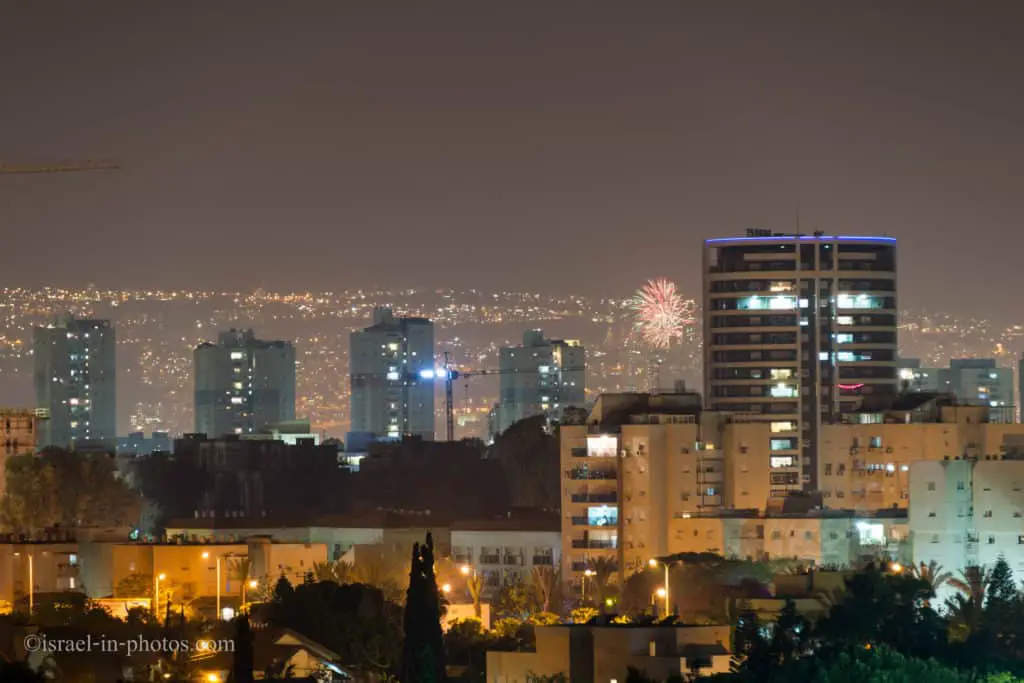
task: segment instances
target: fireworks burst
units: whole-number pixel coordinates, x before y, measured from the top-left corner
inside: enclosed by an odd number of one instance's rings
[[[692,323],[693,319],[688,304],[677,292],[675,284],[665,279],[660,278],[648,281],[638,292],[632,303],[632,307],[636,314],[636,323],[644,339],[651,345],[657,348],[668,348],[673,338],[682,338],[685,325]]]

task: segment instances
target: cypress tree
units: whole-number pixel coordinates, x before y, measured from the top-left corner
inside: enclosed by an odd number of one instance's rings
[[[446,679],[444,655],[440,597],[434,572],[433,536],[428,533],[424,545],[414,544],[411,558],[410,577],[404,614],[404,636],[401,680],[405,683],[444,683]]]
[[[248,616],[242,613],[234,619],[235,629],[235,647],[230,678],[231,683],[254,683],[254,660],[253,637]]]

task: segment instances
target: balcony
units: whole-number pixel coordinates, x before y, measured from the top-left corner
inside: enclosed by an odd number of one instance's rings
[[[480,555],[480,564],[487,565],[499,565],[501,560],[500,555],[496,554],[491,555]]]
[[[519,555],[505,555],[503,559],[503,564],[507,566],[523,566],[523,557]]]
[[[588,457],[588,448],[584,447],[571,448],[571,457]]]
[[[571,565],[572,571],[577,572],[583,572],[592,566],[590,562],[573,562]]]
[[[603,493],[579,493],[571,495],[571,501],[574,503],[617,503],[617,493],[613,492],[605,492]]]
[[[567,476],[573,480],[617,480],[617,470],[595,470],[586,468],[579,468],[568,471]]]
[[[538,565],[549,566],[553,565],[553,556],[549,555],[534,555],[532,558],[532,565]]]
[[[608,540],[582,540],[574,539],[572,542],[572,548],[577,549],[615,549],[617,546],[617,542]]]

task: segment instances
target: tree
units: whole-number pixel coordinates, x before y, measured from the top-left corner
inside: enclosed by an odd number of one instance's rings
[[[611,582],[618,569],[616,561],[607,557],[599,557],[590,561],[590,567],[592,574],[589,582],[591,586],[595,600],[598,602],[598,607],[603,613],[606,609],[606,601],[611,595]],[[588,577],[584,577],[585,582]]]
[[[967,598],[976,601],[979,605],[984,601],[989,583],[989,575],[984,566],[968,566],[966,569],[962,570],[960,578],[950,578],[948,581],[949,585],[962,593]]]
[[[521,622],[526,620],[533,612],[537,611],[533,595],[529,587],[517,577],[503,583],[498,594],[495,604],[496,615],[500,618],[512,618]]]
[[[930,657],[941,654],[946,640],[946,624],[927,603],[934,595],[928,583],[913,576],[884,574],[872,568],[856,574],[846,580],[846,591],[842,598],[818,624],[817,635],[835,643],[845,643],[858,647],[886,645],[908,656]]]
[[[404,638],[402,672],[402,683],[443,683],[446,679],[440,599],[434,571],[434,549],[432,535],[428,532],[424,545],[414,544],[412,554],[404,617]]]
[[[401,660],[402,614],[401,607],[387,600],[379,589],[362,584],[349,584],[341,585],[331,582],[314,582],[293,587],[284,579],[278,581],[272,601],[269,605],[269,621],[275,626],[292,629],[338,653],[342,660],[355,671],[370,677],[378,678],[397,671]]]
[[[26,662],[9,662],[0,658],[0,681],[4,681],[4,683],[43,683],[47,680],[43,673],[35,671]]]
[[[543,612],[550,612],[553,604],[557,604],[557,597],[560,593],[561,583],[561,573],[560,568],[539,565],[541,566],[534,566],[531,572],[531,584],[539,610]]]
[[[57,527],[123,527],[137,525],[142,505],[141,498],[117,477],[113,458],[106,454],[85,454],[49,448],[37,455],[16,456],[8,459],[5,472],[7,485],[2,506],[4,524],[10,530],[32,534],[46,528]]]
[[[133,573],[124,577],[118,582],[114,588],[114,597],[121,598],[147,598],[152,597],[154,585],[154,579],[152,574],[137,573]]]
[[[234,650],[231,674],[231,683],[253,683],[254,679],[253,662],[254,664],[253,636],[247,614],[240,614],[235,620]]]
[[[560,467],[559,439],[546,431],[546,416],[539,415],[516,422],[498,436],[488,455],[488,459],[494,459],[499,463],[512,506],[556,510],[560,504],[559,473]]]
[[[945,571],[943,567],[934,560],[927,563],[922,562],[913,567],[913,573],[916,578],[926,583],[933,593],[954,577],[951,572]]]

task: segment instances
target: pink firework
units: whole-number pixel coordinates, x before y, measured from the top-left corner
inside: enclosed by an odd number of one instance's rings
[[[659,278],[648,282],[638,291],[636,296],[632,301],[632,307],[636,313],[637,326],[645,340],[651,345],[657,348],[668,348],[673,338],[682,337],[685,325],[692,321],[688,304],[677,292],[675,284],[665,279]]]

